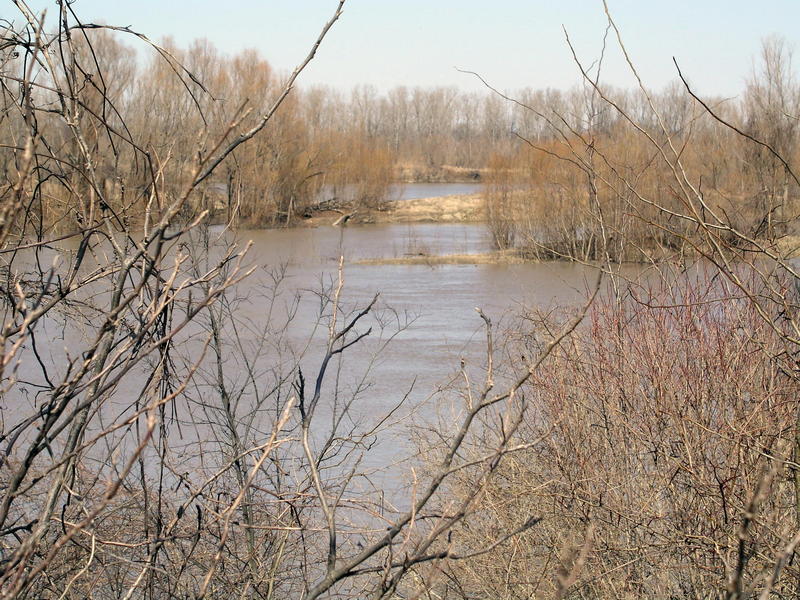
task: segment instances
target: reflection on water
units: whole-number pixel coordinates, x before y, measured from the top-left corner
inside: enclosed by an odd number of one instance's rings
[[[339,228],[329,227],[293,229],[241,231],[237,234],[240,241],[252,240],[254,244],[251,255],[257,263],[265,265],[289,264],[300,272],[318,272],[328,266],[336,264],[342,254],[347,264],[363,259],[381,257],[397,257],[420,254],[480,253],[492,250],[490,235],[485,226],[478,224],[387,224]],[[382,272],[383,266],[370,269],[376,276]]]

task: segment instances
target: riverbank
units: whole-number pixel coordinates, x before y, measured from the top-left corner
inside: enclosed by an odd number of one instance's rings
[[[484,167],[461,167],[450,165],[443,165],[432,167],[419,164],[402,163],[395,166],[394,175],[396,181],[404,183],[451,183],[470,182],[477,183],[481,182],[490,170]]]
[[[308,227],[377,225],[400,224],[474,224],[487,222],[486,205],[483,193],[458,194],[401,200],[388,202],[380,209],[333,210],[315,211],[305,218],[295,222],[295,226]],[[359,262],[369,265],[412,264],[438,265],[447,264],[516,264],[533,260],[561,260],[573,250],[568,248],[561,254],[556,250],[547,254],[542,247],[540,252],[529,252],[524,257],[521,250],[475,254],[454,254],[436,255],[427,253],[409,254],[398,257],[367,259]],[[655,257],[669,257],[674,250],[641,242],[629,246],[630,252],[616,258],[624,262],[650,262]],[[784,259],[795,259],[800,257],[800,235],[790,234],[768,243],[762,240],[763,246]],[[694,255],[691,248],[684,248],[680,256]]]
[[[320,226],[360,224],[425,223],[474,223],[486,221],[485,205],[482,194],[469,194],[465,195],[453,195],[389,202],[381,210],[357,210],[350,212],[335,210],[312,212],[309,217],[302,220],[297,224],[315,227]]]

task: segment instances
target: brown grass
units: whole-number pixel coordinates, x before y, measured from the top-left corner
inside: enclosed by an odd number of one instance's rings
[[[368,208],[356,209],[351,212],[347,223],[356,225],[367,224],[410,223],[441,223],[484,222],[486,218],[485,204],[482,194],[472,194],[470,195],[457,195],[398,201],[387,203],[379,208]],[[295,225],[314,227],[335,225],[348,213],[340,210],[325,210],[311,213],[310,217],[298,220]]]
[[[388,210],[370,212],[363,215],[355,215],[357,222],[368,223],[404,223],[427,222],[447,223],[458,222],[480,222],[485,221],[485,205],[482,194],[470,194],[427,198],[399,201],[390,204]]]

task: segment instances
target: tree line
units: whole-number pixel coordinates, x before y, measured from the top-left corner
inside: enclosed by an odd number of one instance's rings
[[[600,105],[584,84],[569,91],[527,89],[509,96],[493,92],[465,93],[453,88],[395,88],[384,94],[369,86],[358,86],[348,93],[325,87],[295,88],[268,127],[268,134],[226,157],[222,168],[204,181],[191,205],[211,211],[216,218],[255,226],[291,224],[317,208],[336,206],[376,208],[388,199],[392,181],[485,181],[490,224],[498,247],[520,244],[540,256],[535,243],[545,241],[566,253],[596,256],[595,210],[602,210],[608,186],[597,189],[585,176],[592,156],[572,156],[575,147],[587,139],[612,151],[626,170],[636,170],[656,188],[663,179],[662,165],[632,136],[628,121],[608,105]],[[222,135],[232,135],[231,123],[243,128],[253,125],[280,93],[282,78],[255,49],[226,56],[207,40],[198,40],[185,49],[168,40],[142,57],[120,38],[121,32],[92,27],[75,40],[74,64],[84,79],[76,91],[81,106],[74,117],[101,160],[94,168],[103,180],[110,208],[130,214],[147,194],[147,169],[112,137],[93,130],[98,116],[150,149],[155,168],[178,189],[189,178],[196,151]],[[688,141],[686,163],[703,178],[705,188],[723,210],[732,211],[753,227],[773,231],[796,187],[767,148],[748,149],[726,126],[708,115],[686,96],[679,81],[647,99],[637,90],[606,90],[611,101],[651,131],[658,125],[649,114],[649,100],[661,111],[666,129]],[[706,98],[722,118],[767,141],[784,157],[796,152],[798,92],[786,43],[774,38],[765,43],[760,70],[752,75],[740,99]],[[40,208],[44,222],[69,224],[74,205],[69,196],[81,190],[48,185]],[[34,94],[45,104],[58,102],[48,81],[64,75],[42,69]],[[64,127],[42,118],[39,125],[55,146],[66,144]],[[123,163],[142,180],[124,190],[112,174]],[[18,138],[23,124],[6,105],[3,134]],[[3,73],[17,82],[24,77],[25,61],[7,57]],[[620,245],[631,225],[620,215],[611,215]],[[4,172],[13,167],[8,148],[0,154]],[[614,164],[603,177],[613,186]],[[766,213],[770,217],[764,225],[753,222]]]
[[[331,88],[294,88],[277,115],[270,119],[267,134],[225,157],[224,164],[193,193],[192,207],[211,211],[215,217],[247,225],[268,226],[291,224],[318,205],[379,207],[387,198],[389,184],[398,179],[468,178],[467,171],[485,164],[487,148],[508,140],[504,103],[495,97],[459,94],[455,89],[398,88],[382,96],[370,87],[357,87],[347,95]],[[197,153],[215,140],[254,125],[282,92],[285,74],[277,73],[256,50],[245,50],[234,55],[223,54],[209,40],[198,40],[181,49],[170,38],[140,54],[124,39],[128,32],[91,26],[72,39],[71,65],[82,77],[75,92],[74,126],[80,128],[98,163],[91,166],[103,183],[107,205],[121,215],[136,215],[148,193],[152,170],[171,183],[167,192],[175,197],[190,178]],[[3,76],[16,87],[28,77],[35,83],[31,92],[38,103],[53,107],[62,101],[57,90],[66,79],[63,66],[31,65],[21,53],[4,55]],[[45,184],[39,208],[43,222],[70,227],[76,203],[71,196],[85,192],[80,187]],[[54,148],[73,144],[67,126],[43,114],[37,125]],[[11,89],[4,107],[3,136],[20,140],[26,126],[9,101],[17,92]],[[135,151],[118,142],[120,136],[135,140],[149,152],[153,165],[143,165]],[[140,179],[124,186],[115,174],[122,165]],[[13,153],[6,147],[0,154],[4,173],[13,169]],[[109,125],[114,133],[102,133],[97,126],[98,119]],[[70,156],[77,156],[78,148],[67,148]],[[441,169],[448,165],[455,167],[450,173]]]
[[[646,88],[626,90],[596,85],[587,71],[583,89],[569,96],[524,95],[512,99],[528,118],[517,130],[519,143],[509,152],[492,153],[486,191],[489,223],[497,248],[517,247],[537,258],[575,258],[600,261],[601,246],[613,259],[641,261],[659,249],[672,251],[686,246],[685,240],[696,232],[696,224],[680,220],[682,191],[674,184],[674,167],[655,149],[671,146],[679,153],[684,173],[694,179],[710,210],[750,237],[771,243],[793,234],[799,185],[790,168],[798,160],[798,116],[800,112],[800,93],[788,44],[780,38],[768,38],[740,97],[730,98],[699,97],[686,81],[680,79],[659,93]],[[641,203],[642,197],[657,198],[656,203]],[[672,235],[677,226],[680,236]]]
[[[193,210],[209,209],[214,219],[254,226],[291,225],[319,208],[377,208],[387,201],[392,181],[484,181],[490,229],[498,247],[518,246],[538,257],[572,255],[597,259],[598,211],[604,211],[616,241],[616,254],[631,259],[626,240],[647,246],[665,244],[664,239],[636,239],[637,223],[654,215],[629,215],[613,207],[620,170],[638,173],[639,180],[668,197],[665,166],[640,139],[620,110],[646,131],[656,132],[661,125],[685,147],[685,165],[703,179],[703,188],[716,207],[734,217],[756,237],[778,233],[798,188],[774,153],[793,159],[797,149],[798,87],[793,75],[790,50],[783,39],[765,40],[759,65],[738,98],[703,98],[719,118],[714,118],[684,92],[680,80],[658,93],[604,88],[608,103],[600,101],[587,83],[567,91],[525,89],[510,95],[494,92],[466,93],[453,88],[395,88],[383,94],[368,86],[358,86],[348,93],[325,87],[295,88],[270,123],[267,134],[225,157],[222,167],[201,183],[192,200]],[[206,39],[181,49],[170,39],[142,54],[120,38],[125,32],[89,27],[74,41],[74,65],[83,78],[75,92],[79,105],[74,119],[99,159],[93,167],[104,184],[107,205],[120,214],[137,214],[148,191],[148,170],[156,169],[173,187],[166,192],[175,195],[190,178],[197,151],[217,139],[253,125],[281,92],[282,76],[254,49],[227,56]],[[71,196],[84,193],[79,183],[65,187],[53,182],[44,185],[39,207],[42,222],[70,228],[76,204]],[[37,100],[50,106],[58,103],[53,86],[65,76],[57,68],[34,70]],[[44,117],[38,122],[43,134],[58,148],[72,143],[63,125]],[[153,164],[146,167],[130,149],[120,146],[114,135],[135,137],[150,153]],[[19,86],[30,64],[7,55],[2,73]],[[25,125],[5,101],[3,135],[18,138]],[[742,131],[767,143],[755,149],[725,125],[734,122]],[[123,164],[140,179],[124,187],[114,173]],[[615,156],[615,164],[597,165],[596,152],[601,146]],[[117,134],[101,135],[94,122],[98,117],[118,130]],[[10,149],[0,151],[4,173],[14,168]],[[651,105],[658,110],[662,123],[652,120]],[[604,168],[600,179],[586,173]]]

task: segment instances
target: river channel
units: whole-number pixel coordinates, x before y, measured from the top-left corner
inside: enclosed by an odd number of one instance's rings
[[[486,253],[492,250],[491,238],[483,224],[392,224],[337,228],[241,231],[237,235],[240,242],[251,241],[250,260],[260,269],[244,283],[242,293],[252,292],[251,300],[240,305],[238,317],[249,323],[259,323],[267,312],[254,291],[271,286],[275,271],[282,272],[282,304],[299,293],[299,307],[286,337],[294,352],[305,351],[300,363],[307,380],[317,372],[328,330],[320,326],[320,302],[317,292],[335,287],[340,256],[344,264],[341,303],[346,310],[358,310],[368,304],[375,294],[381,294],[373,315],[365,316],[361,332],[372,326],[371,336],[345,354],[339,371],[330,375],[323,389],[320,423],[328,423],[327,413],[335,401],[361,389],[361,394],[350,410],[353,422],[363,421],[364,427],[389,412],[407,395],[403,409],[395,414],[402,423],[380,438],[363,463],[379,472],[408,451],[408,425],[435,425],[447,420],[457,393],[440,392],[453,382],[463,360],[474,378],[480,381],[485,363],[485,328],[475,309],[480,307],[502,331],[524,311],[539,308],[564,308],[580,302],[595,276],[594,270],[564,262],[516,264],[359,264],[363,259],[394,258],[423,253],[433,255]],[[339,392],[334,392],[337,376]]]
[[[332,362],[322,386],[314,439],[323,440],[330,429],[331,417],[342,412],[349,401],[343,427],[367,431],[389,413],[393,416],[360,465],[377,473],[373,481],[387,489],[398,482],[390,465],[414,451],[408,439],[414,428],[453,426],[452,408],[458,406],[457,377],[463,361],[474,382],[482,378],[486,360],[485,328],[475,308],[483,309],[501,332],[526,310],[567,308],[581,301],[595,276],[594,269],[564,262],[513,264],[377,264],[364,260],[424,255],[483,254],[492,251],[492,240],[484,224],[430,224],[426,223],[231,231],[211,228],[211,243],[251,245],[245,262],[256,270],[230,293],[237,330],[223,322],[223,334],[229,341],[221,354],[228,384],[233,390],[251,376],[243,365],[252,358],[256,384],[267,390],[283,377],[282,399],[292,394],[301,370],[309,388],[316,378],[327,342],[330,305],[324,301],[338,287],[340,259],[343,279],[339,302],[345,314],[354,314],[380,295],[374,308],[359,324],[353,333],[371,333]],[[188,391],[187,405],[180,401],[174,413],[182,428],[174,443],[197,456],[196,444],[211,441],[214,427],[215,368],[205,365]],[[68,326],[55,323],[45,329],[49,342],[44,348],[44,360],[59,370],[83,339]],[[207,339],[206,325],[196,325],[179,344],[188,365]],[[140,382],[135,378],[122,386],[110,407],[125,412]],[[30,394],[19,398],[23,405],[35,404],[34,386]],[[19,375],[36,379],[22,367]],[[245,392],[243,406],[253,401]]]

